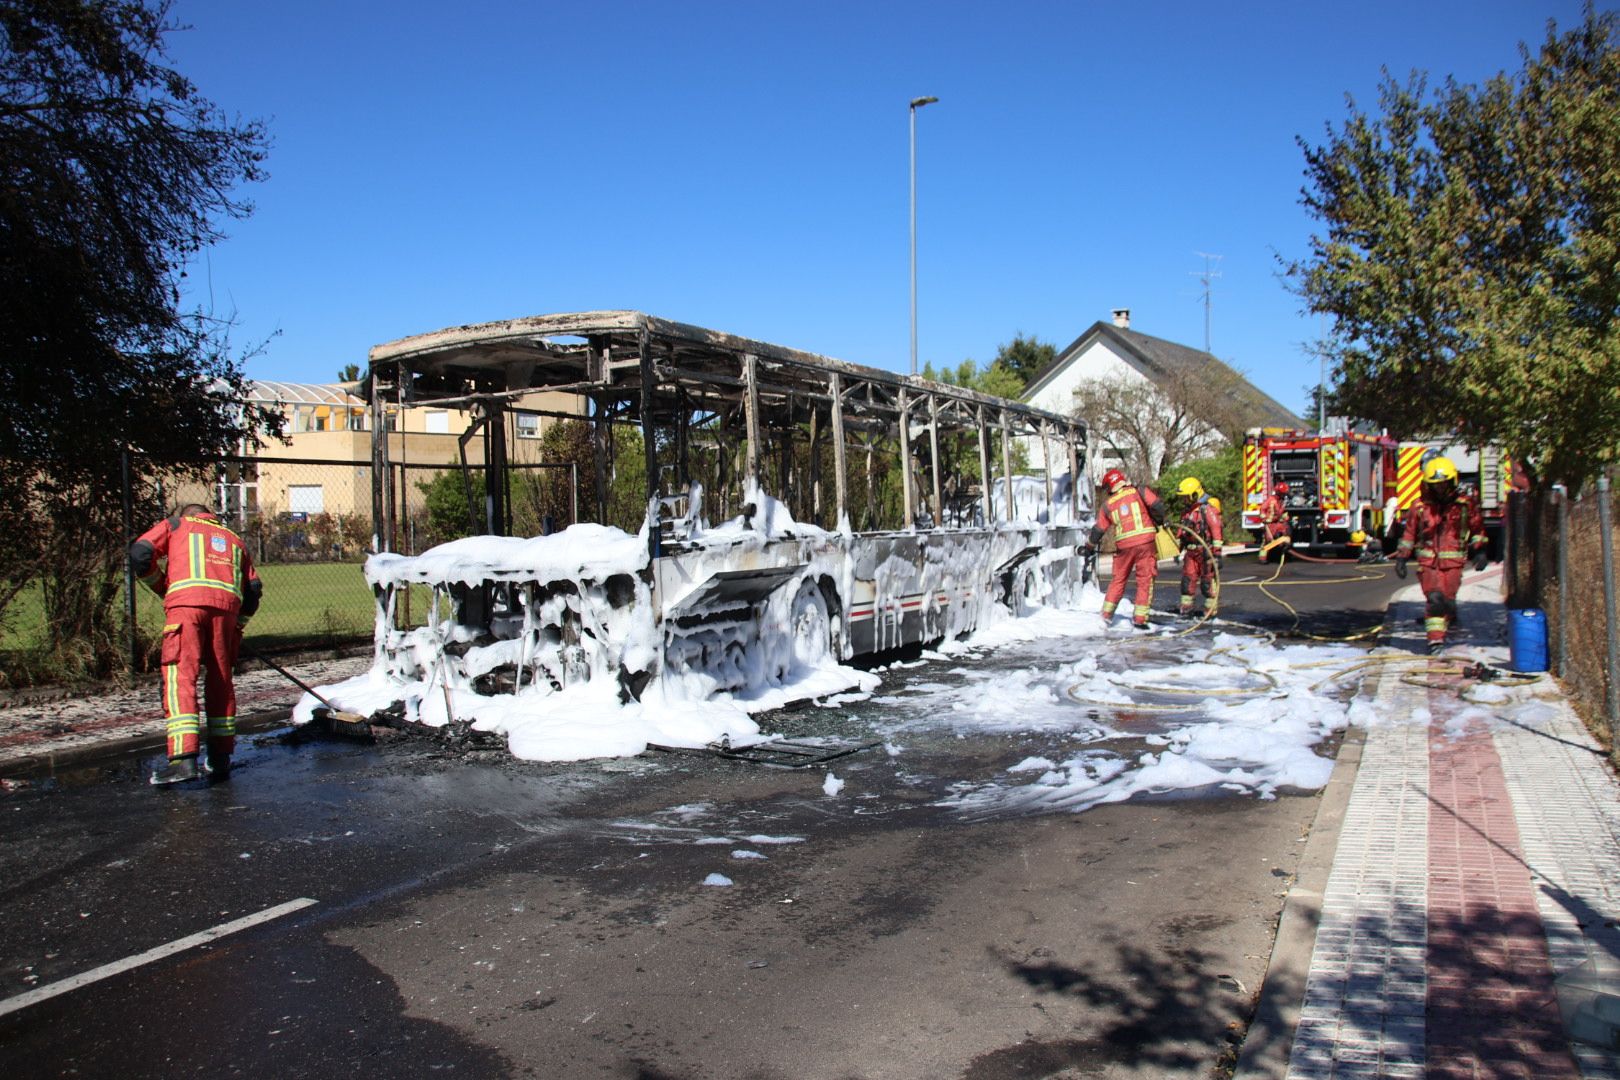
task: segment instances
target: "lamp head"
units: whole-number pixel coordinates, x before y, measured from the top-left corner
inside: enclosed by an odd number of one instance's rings
[[[925,96],[912,99],[909,106],[914,109],[933,103],[936,103],[939,99],[933,96]]]

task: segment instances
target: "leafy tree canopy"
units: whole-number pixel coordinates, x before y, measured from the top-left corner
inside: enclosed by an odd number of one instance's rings
[[[1620,54],[1616,48],[1617,15],[1588,8],[1582,24],[1561,36],[1552,22],[1538,52],[1521,46],[1522,68],[1476,87],[1447,81],[1433,94],[1420,74],[1400,83],[1386,73],[1375,114],[1356,109],[1317,146],[1301,141],[1308,170],[1302,203],[1320,224],[1307,257],[1284,266],[1310,310],[1335,317],[1329,348],[1337,383],[1335,397],[1346,413],[1379,422],[1399,436],[1450,430],[1479,443],[1495,442],[1534,465],[1541,478],[1579,485],[1620,451],[1620,119]]]
[[[174,30],[163,0],[0,0],[0,398],[10,406],[0,433],[0,505],[17,539],[0,558],[0,607],[31,574],[57,575],[44,588],[53,633],[62,642],[105,631],[110,597],[104,580],[122,554],[118,490],[120,451],[125,444],[161,458],[195,458],[227,451],[254,428],[279,432],[279,414],[243,405],[245,379],[240,362],[229,357],[226,325],[179,309],[179,283],[188,259],[221,235],[216,222],[250,212],[232,193],[243,182],[260,180],[267,143],[262,124],[230,120],[166,62],[165,37]]]
[[[1022,392],[1040,372],[1055,360],[1057,352],[1054,345],[1040,341],[1033,336],[1026,337],[1019,331],[1011,342],[1000,345],[992,367],[999,366],[1018,378],[1018,394]],[[1003,396],[1019,396],[1017,394]]]

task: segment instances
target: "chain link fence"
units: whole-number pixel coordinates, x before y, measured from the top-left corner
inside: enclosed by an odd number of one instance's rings
[[[1544,609],[1547,617],[1549,664],[1562,681],[1589,727],[1604,740],[1610,739],[1617,718],[1610,714],[1615,674],[1610,664],[1609,636],[1616,631],[1606,597],[1614,595],[1616,584],[1611,574],[1606,580],[1603,552],[1603,501],[1609,495],[1591,484],[1572,500],[1557,492],[1515,492],[1510,496],[1506,569],[1508,607]],[[1610,514],[1610,544],[1620,545]]]

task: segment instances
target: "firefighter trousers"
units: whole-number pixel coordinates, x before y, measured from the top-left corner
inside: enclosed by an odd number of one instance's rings
[[[1219,589],[1212,558],[1202,548],[1186,550],[1183,555],[1183,564],[1179,610],[1185,613],[1192,611],[1196,595],[1201,592],[1206,601],[1206,612],[1213,618],[1218,609]]]
[[[233,671],[241,635],[235,612],[199,607],[178,607],[166,611],[161,654],[162,697],[167,726],[167,749],[170,759],[197,755],[202,731],[197,689],[199,672],[203,677],[209,751],[227,756],[234,751],[236,711]]]
[[[1456,619],[1456,597],[1460,587],[1463,570],[1461,565],[1445,569],[1434,569],[1419,565],[1418,580],[1426,601],[1425,616],[1426,640],[1432,643],[1444,642],[1451,623]]]
[[[1136,585],[1133,623],[1146,626],[1150,610],[1154,583],[1157,571],[1157,551],[1155,543],[1151,542],[1118,549],[1112,558],[1112,574],[1101,611],[1105,621],[1111,620],[1118,605],[1125,593],[1129,579],[1134,576]]]

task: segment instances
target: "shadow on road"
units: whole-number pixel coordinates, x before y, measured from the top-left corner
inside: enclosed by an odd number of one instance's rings
[[[993,952],[994,959],[1010,974],[1041,993],[1078,1000],[1108,1019],[1091,1037],[1047,1041],[1030,1041],[980,1056],[963,1074],[963,1080],[1001,1080],[1005,1078],[1049,1076],[1064,1069],[1098,1068],[1114,1062],[1181,1070],[1208,1068],[1210,1049],[1226,1041],[1229,1049],[1242,1032],[1231,1019],[1241,1012],[1235,981],[1209,972],[1214,958],[1200,949],[1184,948],[1156,951],[1128,943],[1117,946],[1118,968],[1105,977],[1055,961],[1024,962]]]

